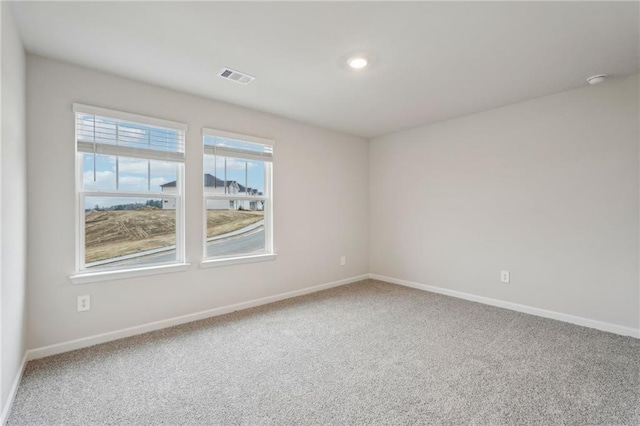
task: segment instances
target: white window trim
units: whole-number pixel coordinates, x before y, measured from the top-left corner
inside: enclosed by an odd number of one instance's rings
[[[270,161],[258,160],[264,161],[265,169],[265,192],[266,196],[231,196],[227,194],[214,195],[205,193],[204,179],[201,180],[203,199],[202,214],[203,229],[202,236],[202,259],[199,265],[204,268],[254,262],[259,262],[271,260],[275,260],[277,256],[275,252],[273,239],[274,233],[273,208],[273,167],[274,159],[271,157]],[[206,199],[226,199],[265,200],[265,213],[264,217],[265,225],[265,253],[233,255],[214,257],[206,257],[207,249],[207,214]],[[241,134],[209,128],[202,128],[203,156],[206,149],[204,146],[204,138],[205,136],[226,138],[246,142],[252,142],[266,145],[275,146],[275,140],[254,136]]]
[[[260,262],[276,260],[278,254],[274,253],[267,253],[265,254],[260,254],[254,255],[233,257],[217,258],[208,258],[200,262],[200,268],[206,268],[219,267],[239,264]]]
[[[76,177],[75,187],[76,203],[76,259],[75,274],[69,277],[73,284],[77,284],[165,273],[187,270],[190,264],[185,263],[185,252],[186,248],[185,233],[185,203],[184,196],[185,178],[185,161],[176,162],[177,168],[177,180],[176,193],[116,191],[83,191],[83,167],[81,157],[82,153],[76,147],[75,169]],[[104,196],[150,198],[176,198],[176,261],[168,263],[160,263],[139,267],[124,265],[120,268],[97,270],[85,268],[85,223],[84,200],[85,196]],[[184,131],[186,133],[187,125],[180,123],[112,110],[74,103],[73,108],[74,114],[81,113],[91,114]],[[76,131],[74,130],[75,144],[78,140]]]
[[[108,281],[138,277],[143,276],[162,274],[185,271],[189,269],[191,263],[176,263],[172,264],[163,264],[137,268],[103,271],[87,273],[81,273],[70,276],[70,279],[73,284],[84,284],[103,281]]]

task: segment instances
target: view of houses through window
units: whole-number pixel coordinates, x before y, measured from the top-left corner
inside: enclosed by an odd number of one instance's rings
[[[270,252],[270,231],[268,218],[270,214],[269,193],[272,153],[273,146],[267,143],[251,142],[240,139],[242,135],[232,135],[212,130],[205,130],[204,143],[204,202],[206,218],[206,228],[204,258],[230,257]]]
[[[80,209],[78,271],[128,268],[184,261],[183,223],[184,219],[183,181],[186,126],[171,122],[155,124],[155,120],[137,116],[129,120],[127,114],[83,106],[73,106],[76,113],[76,141],[79,166],[78,193]],[[272,144],[228,138],[229,134],[205,130],[204,145],[204,173],[203,180],[205,213],[204,258],[224,258],[271,252],[270,195]]]

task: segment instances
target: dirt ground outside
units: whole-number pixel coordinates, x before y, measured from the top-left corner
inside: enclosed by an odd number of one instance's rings
[[[85,218],[85,262],[89,263],[141,252],[175,245],[175,211],[150,208],[122,211],[87,211]],[[217,236],[240,229],[263,219],[264,212],[256,211],[209,210],[207,214],[207,237]]]

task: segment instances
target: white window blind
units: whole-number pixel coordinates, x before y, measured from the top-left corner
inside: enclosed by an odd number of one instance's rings
[[[271,140],[256,137],[234,134],[235,133],[203,128],[204,144],[204,153],[210,155],[236,158],[266,162],[273,162],[273,147],[275,142]]]
[[[184,162],[185,150],[185,135],[187,127],[185,124],[79,104],[73,104],[73,110],[76,116],[76,140],[78,152],[97,154],[121,156],[165,161]]]

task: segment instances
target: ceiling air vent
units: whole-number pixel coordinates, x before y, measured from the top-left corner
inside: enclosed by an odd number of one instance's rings
[[[236,82],[241,84],[246,85],[252,82],[256,78],[254,77],[228,68],[224,68],[217,74],[222,78]]]

